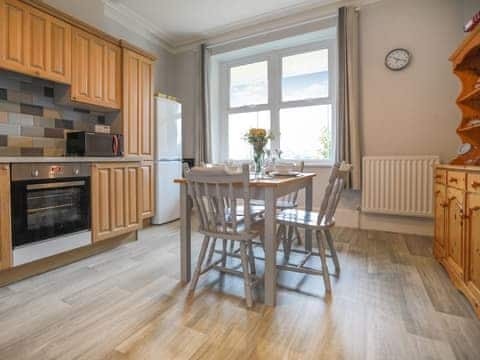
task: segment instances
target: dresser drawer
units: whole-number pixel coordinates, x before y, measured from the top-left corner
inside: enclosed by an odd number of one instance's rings
[[[447,185],[458,189],[465,190],[466,188],[466,174],[465,172],[455,171],[448,171],[447,176]]]
[[[444,169],[435,169],[435,173],[434,180],[436,183],[442,184],[446,184],[447,178],[447,171]]]
[[[468,176],[467,185],[467,189],[469,192],[473,192],[480,193],[480,173],[472,174],[474,173],[469,173]]]

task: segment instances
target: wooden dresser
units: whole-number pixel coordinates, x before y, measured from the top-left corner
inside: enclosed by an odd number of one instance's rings
[[[445,268],[456,287],[463,292],[474,307],[476,313],[480,318],[480,167],[457,166],[451,165],[437,165],[435,175],[435,237],[433,253],[435,257]]]

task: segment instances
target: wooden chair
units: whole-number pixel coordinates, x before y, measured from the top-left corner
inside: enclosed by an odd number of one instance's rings
[[[258,236],[258,232],[252,230],[252,218],[250,211],[249,169],[248,165],[244,165],[241,172],[236,174],[229,174],[225,170],[202,168],[185,169],[185,177],[187,181],[189,194],[198,213],[199,223],[199,230],[204,236],[190,288],[191,293],[195,290],[199,276],[213,269],[223,272],[243,276],[247,306],[251,307],[253,303],[252,296],[252,289],[257,280],[255,276],[255,263],[252,245],[252,240]],[[238,242],[240,246],[240,256],[242,271],[226,267],[228,253],[226,244],[228,240]],[[223,245],[220,259],[213,262],[209,254],[207,263],[203,265],[210,244],[210,254],[214,254],[216,239],[223,239]],[[238,212],[238,200],[242,200],[241,213]]]
[[[318,247],[318,254],[312,251],[298,250],[291,250],[291,244],[285,230],[281,230],[279,236],[285,247],[288,254],[292,252],[304,254],[304,258],[299,264],[293,264],[289,263],[289,257],[286,256],[286,264],[282,265],[278,265],[278,269],[317,275],[323,275],[326,292],[331,292],[330,276],[326,259],[327,258],[322,233],[323,233],[333,261],[335,266],[335,275],[339,276],[340,266],[330,230],[335,224],[334,217],[347,177],[351,169],[351,165],[344,163],[338,163],[333,166],[320,208],[320,212],[307,211],[292,209],[285,210],[277,215],[277,222],[281,225],[290,225],[314,231]],[[321,271],[305,265],[312,255],[319,257],[321,262]]]

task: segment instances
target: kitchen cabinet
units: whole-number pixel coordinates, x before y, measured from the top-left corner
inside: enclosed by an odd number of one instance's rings
[[[71,100],[96,106],[113,109],[121,109],[121,52],[120,47],[96,36],[74,27],[72,38],[72,75]]]
[[[152,161],[143,161],[140,170],[140,182],[142,189],[140,193],[142,206],[141,215],[143,219],[153,217],[154,215],[154,177],[154,166]]]
[[[141,213],[142,209],[141,196],[139,196],[141,176],[140,163],[126,163],[118,162],[116,163],[100,163],[92,165],[92,238],[93,242],[97,242],[139,229],[141,225]]]
[[[153,111],[153,87],[152,83],[153,79],[153,59],[128,49],[123,48],[123,78],[124,82],[123,101],[124,106],[123,117],[123,130],[125,141],[125,153],[128,155],[135,155],[140,156],[145,159],[153,159],[154,134]]]
[[[12,266],[12,252],[11,229],[11,221],[10,198],[10,172],[9,165],[4,164],[0,164],[0,270],[6,269]]]
[[[448,165],[438,165],[436,171],[434,190],[435,194],[435,221],[434,256],[445,268],[455,286],[462,291],[474,307],[476,313],[480,318],[480,167],[472,167]]]
[[[0,37],[1,41],[0,54],[0,67],[10,70],[66,84],[71,83],[71,26],[65,22],[35,8],[16,0],[0,0]]]

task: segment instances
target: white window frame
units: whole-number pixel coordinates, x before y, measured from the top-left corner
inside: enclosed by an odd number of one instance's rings
[[[289,108],[331,104],[332,110],[332,138],[331,159],[304,160],[306,164],[315,165],[331,165],[334,161],[336,142],[336,118],[337,73],[336,42],[333,38],[316,42],[254,55],[220,63],[219,103],[220,107],[219,116],[220,121],[219,128],[220,136],[219,143],[221,161],[228,160],[228,116],[231,114],[253,112],[268,110],[270,111],[271,130],[278,135],[280,131],[280,110]],[[282,102],[282,57],[289,56],[320,50],[328,48],[329,78],[329,97]],[[230,108],[230,68],[267,60],[268,68],[268,104],[254,105]],[[272,149],[280,148],[280,136],[272,141]]]

